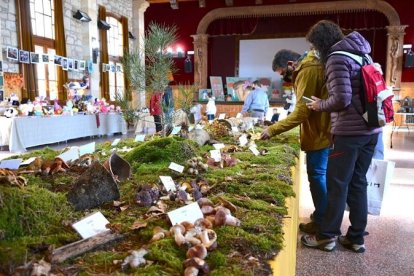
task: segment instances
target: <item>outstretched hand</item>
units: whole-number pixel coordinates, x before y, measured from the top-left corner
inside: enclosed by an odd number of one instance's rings
[[[261,134],[261,135],[260,139],[262,140],[266,140],[270,138],[270,135],[268,129],[266,128]]]
[[[310,97],[315,101],[308,103],[306,103],[306,106],[311,110],[316,111],[320,111],[319,105],[321,100],[321,99],[318,98],[314,96]]]

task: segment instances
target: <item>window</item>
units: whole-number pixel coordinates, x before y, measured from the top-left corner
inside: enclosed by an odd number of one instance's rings
[[[108,31],[108,55],[110,67],[112,70],[108,71],[109,81],[109,91],[110,101],[115,101],[117,95],[124,96],[125,92],[124,75],[121,60],[123,56],[124,47],[123,42],[123,27],[121,22],[116,18],[111,16],[107,16],[106,20],[110,25],[111,27]]]
[[[55,56],[55,36],[54,0],[30,0],[30,11],[32,27],[34,48],[36,53],[47,54],[51,56]],[[41,62],[36,65],[36,83],[38,94],[38,96],[46,97],[53,100],[58,98],[58,92],[57,69],[53,62]]]

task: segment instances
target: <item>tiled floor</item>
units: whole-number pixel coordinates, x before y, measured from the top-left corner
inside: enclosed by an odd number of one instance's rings
[[[367,230],[370,234],[365,238],[366,252],[362,254],[357,254],[344,249],[338,244],[336,251],[330,253],[307,248],[301,245],[298,234],[296,276],[303,276],[307,275],[312,276],[346,275],[353,276],[373,276],[384,275],[397,276],[414,275],[414,167],[414,131],[402,130],[393,134],[393,148],[390,150],[390,137],[391,127],[386,127],[384,134],[384,142],[386,147],[385,159],[396,162],[396,167],[393,178],[384,198],[382,209],[380,216],[369,216]],[[305,175],[301,189],[300,210],[300,218],[301,222],[307,222],[313,206]],[[349,224],[348,213],[346,211],[341,232],[345,232]]]

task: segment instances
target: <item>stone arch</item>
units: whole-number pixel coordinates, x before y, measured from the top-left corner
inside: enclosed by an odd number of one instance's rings
[[[387,39],[387,46],[386,77],[387,84],[392,85],[396,88],[400,87],[401,80],[403,43],[406,25],[400,25],[400,19],[398,14],[394,8],[388,3],[382,0],[352,0],[350,1],[339,1],[311,3],[289,4],[257,6],[246,6],[227,8],[220,8],[212,10],[205,15],[199,23],[196,35],[193,34],[195,55],[194,58],[194,83],[201,87],[207,87],[207,47],[208,39],[207,28],[214,20],[226,18],[256,17],[269,16],[274,17],[283,16],[306,15],[356,11],[376,11],[385,15],[389,22],[387,29],[388,41]]]

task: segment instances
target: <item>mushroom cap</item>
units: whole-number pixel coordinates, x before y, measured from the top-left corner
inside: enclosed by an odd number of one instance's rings
[[[188,249],[187,253],[186,254],[187,258],[192,258],[196,257],[201,259],[205,259],[207,255],[207,249],[204,245],[200,244],[195,246],[194,246]]]
[[[209,199],[205,197],[203,197],[199,199],[198,198],[197,202],[200,207],[205,206],[214,206],[213,202]]]
[[[199,227],[203,229],[211,229],[213,226],[211,222],[208,219],[202,218],[198,219],[197,219],[194,224],[195,227]]]
[[[178,232],[182,234],[186,233],[184,232],[186,231],[184,226],[180,224],[177,224],[175,225],[170,228],[170,233],[172,234],[176,234],[174,233]]]

